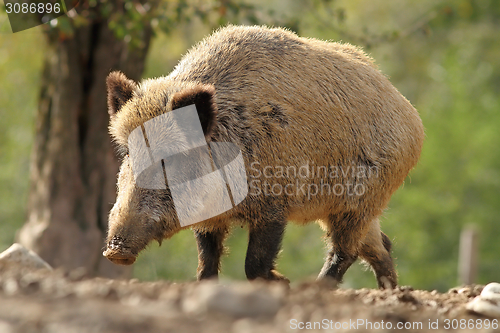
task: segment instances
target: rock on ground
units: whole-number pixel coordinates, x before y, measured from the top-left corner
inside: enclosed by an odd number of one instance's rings
[[[472,301],[467,304],[466,308],[471,311],[485,316],[494,317],[500,317],[500,283],[490,283],[484,287],[479,296],[475,297]]]
[[[0,254],[0,262],[14,262],[30,268],[41,269],[45,269],[52,270],[51,266],[41,258],[34,252],[26,248],[22,245],[18,243],[14,243],[13,245]]]

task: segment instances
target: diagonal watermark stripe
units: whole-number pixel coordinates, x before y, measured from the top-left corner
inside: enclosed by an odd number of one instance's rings
[[[171,111],[149,120],[132,131],[128,138],[129,154],[137,187],[146,189],[159,190],[169,188],[181,226],[191,225],[221,214],[229,210],[244,200],[248,193],[248,186],[245,167],[241,151],[235,144],[226,142],[211,142],[209,147],[206,142],[195,105],[191,105]]]
[[[79,1],[69,0],[41,0],[36,1],[32,0],[3,0],[3,4],[1,9],[0,14],[6,13],[8,17],[10,27],[12,32],[14,33],[29,29],[56,19],[61,16],[65,15],[72,9],[78,5]]]

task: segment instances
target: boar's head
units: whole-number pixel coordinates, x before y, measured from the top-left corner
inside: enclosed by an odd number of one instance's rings
[[[161,241],[170,237],[181,229],[167,181],[164,188],[150,189],[140,185],[133,169],[133,160],[129,155],[129,137],[135,128],[144,129],[144,122],[176,109],[195,104],[205,139],[208,141],[213,131],[217,112],[214,100],[215,90],[213,86],[187,82],[176,82],[166,78],[150,80],[137,84],[119,72],[113,72],[107,77],[108,101],[108,108],[110,115],[110,133],[122,158],[122,163],[118,177],[118,190],[117,199],[109,215],[108,232],[104,254],[112,263],[127,265],[134,263],[138,254],[153,240]],[[182,133],[176,132],[175,125],[161,133],[162,142],[183,140]],[[189,168],[189,166],[173,164],[169,168]]]

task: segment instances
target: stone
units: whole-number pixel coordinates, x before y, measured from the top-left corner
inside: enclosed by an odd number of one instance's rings
[[[0,262],[10,262],[17,263],[25,267],[33,268],[38,269],[43,269],[52,270],[52,267],[34,252],[26,248],[22,245],[18,243],[14,243],[14,244],[0,254]]]
[[[490,317],[496,318],[500,318],[500,283],[490,283],[484,287],[480,295],[476,297],[470,302],[466,305],[466,309],[473,312]]]

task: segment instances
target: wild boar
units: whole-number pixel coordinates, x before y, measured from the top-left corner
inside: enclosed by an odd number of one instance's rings
[[[397,284],[397,276],[391,256],[391,241],[380,229],[379,218],[392,196],[418,161],[424,137],[423,125],[417,111],[375,66],[373,60],[355,46],[300,37],[289,31],[280,28],[229,26],[217,31],[192,48],[168,76],[144,81],[138,84],[119,72],[112,72],[107,78],[110,133],[124,159],[118,177],[118,198],[109,215],[109,227],[104,256],[116,264],[131,264],[150,241],[167,239],[183,228],[192,228],[196,237],[199,255],[197,279],[217,278],[225,239],[232,226],[242,224],[250,230],[245,265],[247,279],[286,280],[275,268],[287,221],[303,224],[315,221],[325,230],[328,248],[327,258],[318,278],[330,277],[338,284],[347,270],[358,257],[366,261],[374,271],[380,288],[394,288]],[[138,186],[129,152],[129,137],[133,131],[153,119],[190,105],[195,105],[206,143],[228,142],[234,144],[242,153],[245,168],[248,194],[241,202],[225,212],[191,225],[181,226],[172,197],[168,178],[166,188],[150,189]],[[183,141],[174,122],[162,134],[162,142]],[[178,165],[183,170],[191,167]]]

